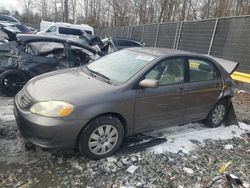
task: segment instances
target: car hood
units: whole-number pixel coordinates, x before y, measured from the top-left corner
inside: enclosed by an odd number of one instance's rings
[[[84,102],[88,101],[89,103],[98,102],[99,99],[103,98],[103,95],[107,95],[114,92],[117,88],[117,86],[114,86],[107,83],[99,80],[85,73],[82,68],[78,67],[79,68],[67,69],[61,70],[48,73],[41,75],[30,80],[25,86],[25,88],[31,97],[36,101],[40,101],[57,100],[69,102],[73,104],[76,104],[83,100]]]

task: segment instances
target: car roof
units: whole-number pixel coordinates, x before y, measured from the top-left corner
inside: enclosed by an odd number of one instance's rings
[[[16,39],[22,43],[26,43],[36,41],[45,41],[47,40],[53,42],[53,41],[58,42],[67,42],[78,45],[84,47],[90,51],[97,53],[96,50],[89,45],[83,42],[82,40],[75,37],[66,36],[62,36],[58,35],[59,36],[45,35],[27,34],[18,34]]]
[[[7,22],[16,23],[20,23],[20,21],[16,19],[16,18],[9,15],[1,14],[0,13],[0,17],[5,18],[9,19],[7,18],[9,18],[15,21],[4,21]],[[0,20],[3,21],[1,18]]]
[[[63,42],[68,41],[66,42],[71,42],[76,43],[83,44],[80,39],[79,39],[75,37],[66,36],[62,36],[58,35],[59,36],[51,35],[44,35],[28,34],[18,34],[17,37],[18,40],[26,43],[31,41],[40,40],[54,40]]]
[[[127,49],[150,55],[157,57],[166,57],[178,55],[181,56],[190,56],[206,58],[206,59],[211,60],[217,64],[219,64],[224,70],[230,74],[238,67],[239,63],[229,60],[223,59],[205,54],[200,54],[192,52],[182,51],[184,50],[170,49],[165,48],[147,47],[142,48],[138,47],[133,47],[135,48],[127,48]]]
[[[200,54],[185,51],[173,49],[164,48],[150,47],[143,47],[145,48],[137,47],[132,47],[134,48],[129,48],[129,50],[137,51],[138,52],[147,54],[152,55],[158,57],[165,57],[175,55],[192,55],[196,56]]]

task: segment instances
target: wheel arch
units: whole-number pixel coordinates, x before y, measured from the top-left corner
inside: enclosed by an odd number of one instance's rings
[[[100,117],[105,116],[110,117],[108,116],[113,117],[117,117],[121,122],[123,126],[124,130],[124,138],[126,138],[128,132],[127,127],[127,121],[121,114],[114,112],[107,112],[100,114],[96,116],[91,119],[86,123],[78,134],[77,137],[75,145],[76,147],[77,148],[80,136],[80,135],[87,127],[90,122]]]
[[[0,76],[2,77],[8,74],[14,74],[12,73],[19,74],[19,76],[22,76],[26,79],[28,79],[28,77],[25,73],[24,71],[16,69],[6,69],[8,70],[4,70],[1,74]]]
[[[233,96],[229,94],[227,94],[222,96],[218,99],[217,104],[219,101],[226,100],[228,105],[231,103],[231,99]]]

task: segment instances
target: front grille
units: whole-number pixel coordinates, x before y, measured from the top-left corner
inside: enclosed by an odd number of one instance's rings
[[[21,92],[20,90],[20,92],[17,99],[19,106],[23,109],[29,108],[31,106],[32,102],[32,100],[30,96],[28,96],[27,92],[26,92],[22,90]]]

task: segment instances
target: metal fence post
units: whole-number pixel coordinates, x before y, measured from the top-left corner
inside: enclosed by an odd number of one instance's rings
[[[178,31],[180,22],[177,22],[176,30],[175,33],[175,37],[173,47],[173,49],[175,49],[177,40],[177,38],[179,31],[178,33],[179,29]]]
[[[175,49],[178,49],[179,48],[179,44],[181,36],[182,29],[183,25],[183,21],[181,22],[180,23],[180,27],[179,28],[177,41]]]
[[[132,36],[133,26],[131,26],[130,37],[131,39]]]
[[[214,40],[215,35],[216,33],[218,22],[218,20],[220,19],[216,18],[215,25],[214,26],[213,33],[211,38],[209,47],[208,52],[209,56],[210,55]]]
[[[156,35],[155,40],[154,47],[158,46],[157,45],[158,37],[159,32],[160,24],[158,24]]]
[[[124,33],[124,26],[122,26],[122,33],[121,37],[123,37]]]
[[[143,42],[144,30],[145,25],[141,26],[143,27],[142,30],[141,38],[141,42]]]

